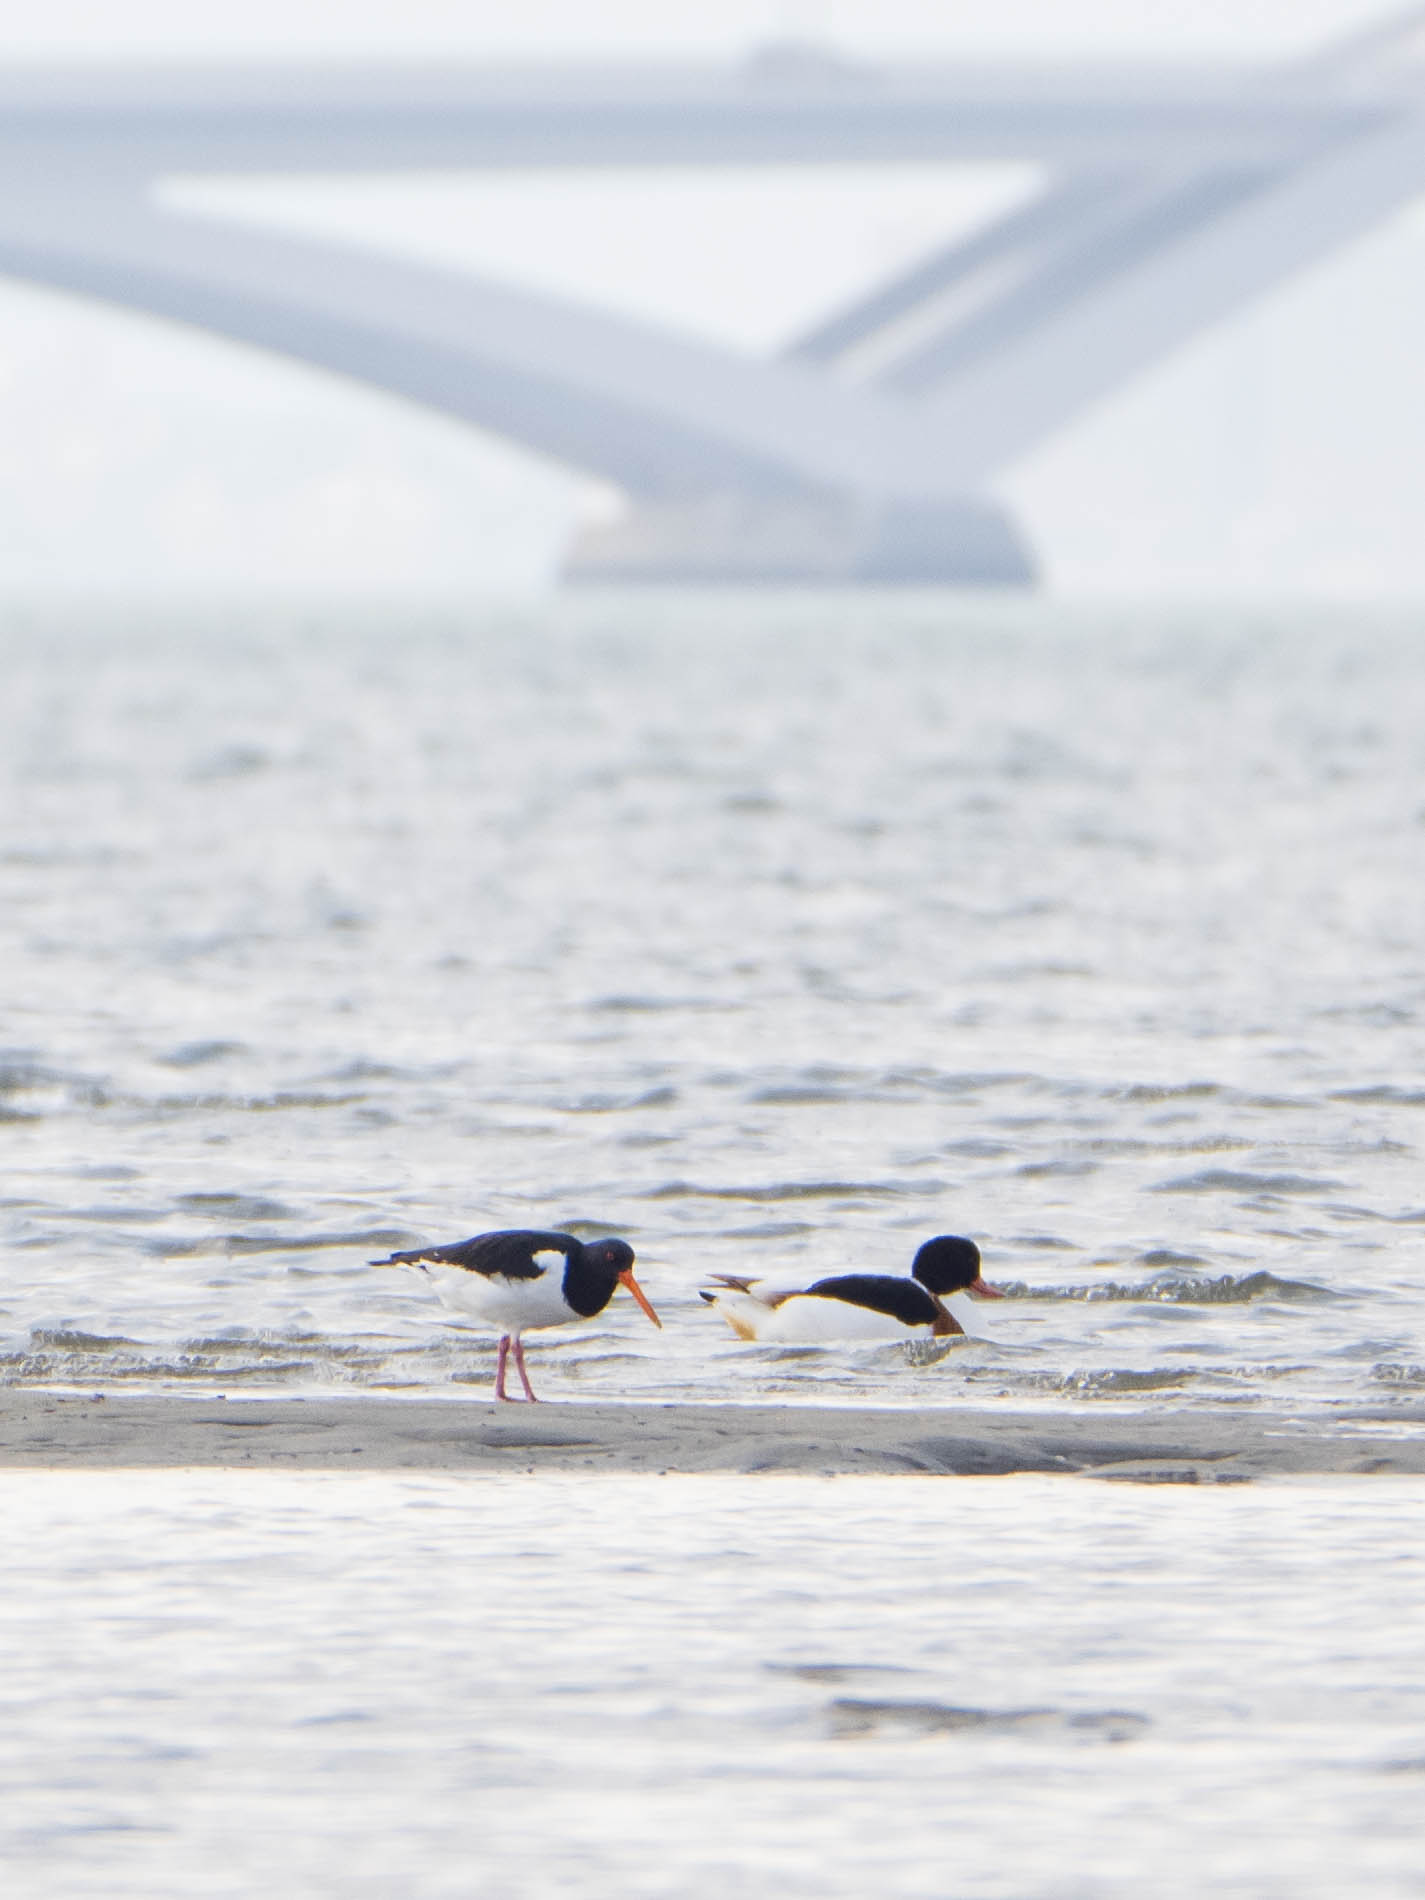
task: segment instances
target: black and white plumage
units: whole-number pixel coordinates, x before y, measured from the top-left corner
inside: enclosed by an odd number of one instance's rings
[[[662,1324],[633,1275],[634,1250],[622,1239],[608,1238],[586,1243],[567,1233],[522,1230],[486,1233],[452,1245],[398,1252],[371,1265],[416,1267],[428,1277],[444,1306],[500,1332],[494,1397],[506,1401],[505,1379],[507,1358],[511,1349],[527,1400],[535,1400],[525,1367],[521,1333],[596,1317],[608,1304],[619,1284],[625,1286],[656,1327]]]
[[[979,1249],[973,1241],[959,1236],[938,1236],[924,1243],[915,1256],[911,1277],[855,1273],[792,1284],[715,1274],[713,1287],[701,1290],[701,1297],[717,1309],[739,1337],[764,1343],[805,1344],[887,1341],[978,1333],[971,1297],[1000,1298],[1005,1296],[982,1279]]]

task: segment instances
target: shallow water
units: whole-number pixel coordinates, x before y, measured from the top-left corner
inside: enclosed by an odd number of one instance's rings
[[[1425,673],[1420,616],[1098,612],[938,597],[578,600],[527,613],[9,615],[1,634],[0,967],[3,971],[0,1379],[100,1388],[364,1389],[461,1394],[491,1378],[492,1342],[455,1331],[418,1280],[364,1264],[394,1246],[532,1223],[627,1234],[668,1327],[657,1335],[623,1298],[593,1328],[534,1347],[535,1383],[545,1395],[1101,1401],[1379,1402],[1425,1389],[1419,1134],[1425,1110]],[[998,1340],[911,1362],[903,1351],[781,1352],[739,1346],[696,1298],[706,1272],[904,1271],[920,1238],[970,1231],[1012,1299],[992,1312]]]
[[[501,1895],[749,1895],[1042,1897],[1420,1895],[1425,1763],[1425,1556],[1420,1539],[1425,1487],[1413,1480],[1290,1482],[1187,1493],[1056,1479],[417,1478],[193,1473],[7,1473],[0,1481],[9,1539],[0,1854],[14,1895]]]

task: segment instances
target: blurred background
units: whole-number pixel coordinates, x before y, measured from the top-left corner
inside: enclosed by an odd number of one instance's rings
[[[332,593],[518,597],[549,590],[572,532],[609,511],[608,491],[531,453],[358,384],[193,331],[0,277],[0,592],[25,599],[84,589],[102,594]],[[1418,501],[1425,450],[1425,206],[1415,203],[1194,339],[1036,448],[995,484],[1057,592],[1402,598],[1425,584]],[[170,180],[164,192],[184,209],[401,252],[642,317],[737,350],[766,354],[862,289],[1030,194],[1039,182],[1033,165],[1003,160],[976,164]],[[240,9],[194,9],[163,0],[59,0],[29,18],[12,9],[0,23],[0,68],[95,65],[744,59],[759,48],[795,42],[862,60],[1007,60],[1289,63],[1390,15],[1372,0],[1029,0],[728,0],[716,9],[647,0],[532,0],[517,10],[437,0],[255,0]]]

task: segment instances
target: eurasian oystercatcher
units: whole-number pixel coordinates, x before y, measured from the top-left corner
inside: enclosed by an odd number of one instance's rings
[[[606,1307],[619,1284],[626,1287],[656,1327],[662,1324],[633,1274],[634,1251],[623,1239],[608,1238],[586,1243],[566,1233],[514,1230],[482,1234],[457,1244],[399,1252],[370,1264],[377,1266],[413,1265],[428,1275],[442,1303],[454,1311],[500,1330],[495,1387],[496,1400],[509,1400],[505,1387],[507,1357],[511,1348],[527,1400],[535,1401],[524,1362],[521,1335],[526,1330],[548,1328],[594,1317]]]
[[[974,1323],[967,1295],[1002,1299],[1003,1293],[982,1280],[980,1251],[972,1239],[941,1235],[924,1243],[915,1255],[911,1278],[857,1273],[821,1279],[811,1284],[782,1284],[714,1274],[715,1288],[700,1290],[702,1299],[715,1306],[740,1338],[766,1343],[811,1344],[967,1335]]]

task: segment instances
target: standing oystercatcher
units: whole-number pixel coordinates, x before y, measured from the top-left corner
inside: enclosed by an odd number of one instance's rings
[[[566,1233],[516,1230],[483,1234],[453,1245],[398,1252],[372,1266],[412,1265],[429,1277],[443,1305],[500,1331],[495,1388],[496,1400],[509,1400],[505,1387],[507,1357],[511,1347],[527,1400],[535,1400],[523,1360],[522,1331],[552,1327],[594,1317],[606,1307],[620,1283],[627,1288],[656,1327],[662,1324],[633,1275],[634,1250],[624,1241],[613,1237],[585,1243]]]
[[[972,1315],[958,1294],[1000,1299],[1005,1295],[982,1280],[980,1251],[972,1239],[940,1235],[922,1244],[915,1257],[910,1278],[857,1273],[822,1279],[811,1284],[787,1285],[715,1274],[716,1288],[700,1290],[702,1299],[715,1306],[739,1337],[764,1343],[809,1344],[965,1335]]]

